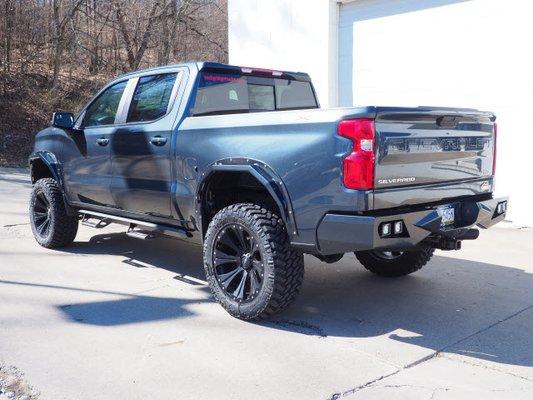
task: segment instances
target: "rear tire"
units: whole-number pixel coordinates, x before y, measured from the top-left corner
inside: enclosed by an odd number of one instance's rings
[[[421,269],[431,258],[434,252],[433,247],[421,250],[413,251],[395,252],[365,251],[355,252],[356,257],[361,264],[369,271],[380,276],[387,277],[401,277],[415,272]]]
[[[295,299],[301,287],[304,273],[304,263],[303,254],[291,247],[284,223],[276,214],[258,205],[246,203],[232,205],[220,210],[209,224],[204,243],[204,266],[210,288],[217,301],[234,317],[245,320],[256,320],[266,318],[287,308]]]
[[[37,181],[33,186],[29,205],[30,223],[33,234],[37,242],[42,246],[46,248],[58,248],[68,246],[74,241],[78,228],[78,218],[67,214],[63,197],[60,187],[54,179],[49,178],[45,178]]]

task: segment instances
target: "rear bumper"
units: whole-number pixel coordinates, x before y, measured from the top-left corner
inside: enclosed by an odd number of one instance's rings
[[[476,226],[486,229],[501,221],[505,218],[508,198],[499,198],[482,201],[470,201],[466,200],[448,203],[449,206],[453,206],[455,214],[455,222],[450,225],[444,226],[436,207],[420,211],[392,214],[384,216],[364,216],[333,214],[326,214],[317,228],[317,240],[320,253],[324,255],[345,253],[355,251],[379,249],[380,250],[401,250],[413,249],[439,239],[460,241],[467,238],[467,233],[471,227]],[[379,227],[386,222],[403,221],[403,233],[394,237],[380,237]],[[498,204],[505,204],[505,212],[498,212]]]

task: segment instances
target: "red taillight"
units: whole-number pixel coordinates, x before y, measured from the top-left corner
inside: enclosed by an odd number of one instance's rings
[[[494,150],[493,155],[493,162],[492,175],[494,176],[496,172],[496,167],[497,147],[497,123],[494,123],[493,130],[493,146]]]
[[[345,187],[351,189],[364,190],[373,189],[374,185],[374,166],[375,162],[374,149],[374,141],[375,137],[374,120],[369,118],[340,121],[338,128],[338,134],[349,139],[353,142],[352,152],[344,158],[343,165],[343,183]]]

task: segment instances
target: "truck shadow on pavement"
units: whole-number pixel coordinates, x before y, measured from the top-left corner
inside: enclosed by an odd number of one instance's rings
[[[178,243],[179,251],[176,251],[176,240],[160,238],[144,242],[130,238],[123,233],[94,235],[88,242],[77,242],[61,251],[76,254],[92,255],[99,254],[110,254],[124,256],[122,263],[137,268],[161,268],[176,273],[174,279],[188,285],[192,285],[201,292],[201,298],[192,300],[175,297],[161,297],[150,295],[151,289],[140,293],[120,293],[105,291],[65,288],[69,290],[81,290],[87,292],[94,292],[118,297],[111,300],[62,305],[58,307],[69,319],[80,323],[103,326],[112,326],[190,317],[196,314],[188,308],[188,306],[212,301],[208,297],[209,290],[204,280],[201,258],[201,247]],[[156,289],[160,289],[166,287],[163,281]],[[171,287],[168,291],[173,292]]]
[[[302,292],[295,305],[282,315],[262,324],[268,327],[322,337],[365,338],[381,337],[438,351],[444,351],[499,363],[528,366],[533,366],[533,275],[522,269],[440,256],[436,256],[420,271],[410,276],[393,279],[377,277],[364,270],[352,255],[347,255],[338,264],[328,265],[306,261],[306,266],[314,265],[306,269],[306,278]]]
[[[190,276],[193,280],[184,279],[185,283],[196,285],[206,285],[202,262],[202,247],[194,244],[181,242],[179,239],[159,238],[144,241],[128,237],[125,233],[108,233],[93,236],[88,242],[75,242],[69,247],[60,250],[68,253],[89,255],[96,254],[124,256],[122,263],[138,268],[160,268],[176,273],[175,279],[179,280],[183,277]]]
[[[86,324],[102,326],[113,326],[164,320],[190,317],[195,314],[186,307],[195,304],[200,304],[206,300],[188,300],[170,297],[154,297],[147,295],[120,295],[124,297],[107,301],[102,301],[74,304],[69,304],[58,306],[71,320]]]
[[[417,273],[407,277],[395,279],[380,278],[365,271],[358,263],[353,255],[346,255],[340,262],[330,265],[322,263],[310,256],[306,256],[306,276],[302,291],[292,307],[272,320],[255,323],[266,329],[273,329],[325,339],[344,338],[361,339],[381,337],[438,351],[444,351],[506,364],[533,366],[533,275],[522,269],[440,256],[435,256],[429,264]],[[147,294],[133,295],[107,301],[66,306],[60,308],[68,317],[82,323],[100,325],[115,325],[186,317],[192,314],[185,308],[189,303],[211,302],[203,273],[201,247],[169,239],[159,239],[146,242],[137,241],[122,234],[113,233],[94,236],[89,242],[77,242],[65,251],[78,254],[111,254],[124,256],[123,263],[138,268],[161,268],[176,273],[175,279],[185,284],[194,286],[206,294],[198,301],[153,297]]]

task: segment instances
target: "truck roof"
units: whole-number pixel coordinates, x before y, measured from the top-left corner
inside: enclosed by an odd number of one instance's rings
[[[294,79],[301,80],[310,81],[310,77],[307,73],[281,70],[273,70],[253,67],[239,66],[215,62],[197,61],[190,61],[188,62],[148,68],[130,72],[121,75],[117,78],[131,77],[151,72],[156,72],[163,73],[167,71],[170,72],[177,67],[185,67],[194,68],[199,71],[206,70],[220,71],[237,73],[241,73],[245,71],[249,73],[257,72],[264,73],[273,73],[274,75],[290,77]]]

